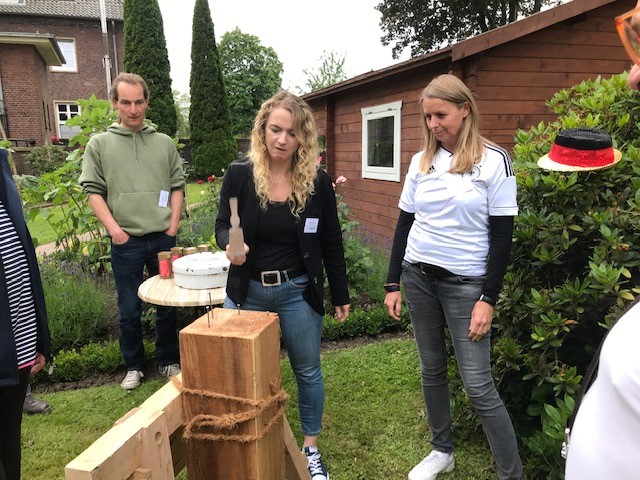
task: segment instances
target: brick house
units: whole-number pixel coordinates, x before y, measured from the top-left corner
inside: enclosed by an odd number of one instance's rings
[[[123,0],[105,0],[107,38],[102,35],[99,0],[0,0],[0,119],[8,137],[14,140],[15,146],[44,145],[53,136],[63,139],[69,139],[74,133],[65,123],[67,119],[80,112],[76,99],[86,98],[94,94],[99,98],[107,98],[106,70],[103,65],[105,55],[104,44],[108,49],[112,79],[122,69],[123,47]]]
[[[449,46],[376,71],[370,72],[302,96],[311,105],[319,131],[326,140],[327,170],[333,178],[344,174],[349,180],[339,191],[350,208],[353,218],[380,240],[392,238],[398,215],[398,200],[411,158],[421,147],[420,110],[417,102],[421,92],[433,77],[441,73],[452,73],[460,77],[477,97],[483,135],[508,149],[512,149],[517,129],[527,129],[541,121],[550,121],[557,118],[545,104],[556,92],[597,76],[609,77],[630,68],[631,63],[616,32],[613,18],[635,7],[636,0],[575,0]]]

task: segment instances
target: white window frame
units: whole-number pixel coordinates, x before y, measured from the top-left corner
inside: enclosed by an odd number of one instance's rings
[[[74,38],[56,38],[59,47],[65,57],[66,63],[62,65],[58,66],[51,66],[50,69],[51,72],[57,72],[76,73],[78,72],[77,63],[77,56],[76,43]],[[73,65],[71,65],[60,42],[71,43],[71,52],[73,56]]]
[[[401,158],[401,133],[402,101],[398,101],[364,108],[361,109],[362,121],[362,178],[374,179],[400,182]],[[393,141],[393,165],[390,167],[378,167],[368,165],[368,122],[374,120],[387,117],[393,117],[394,122]]]
[[[70,111],[69,106],[74,105],[78,107],[78,116],[82,111],[82,107],[73,101],[54,101],[54,108],[56,128],[56,136],[60,139],[68,139],[81,131],[80,127],[72,127],[78,131],[73,133],[72,132],[71,137],[63,137],[61,131],[61,126],[65,126],[66,120],[61,122],[59,115],[59,111],[58,107],[61,105],[66,105],[67,109],[66,113],[69,119],[72,116]]]

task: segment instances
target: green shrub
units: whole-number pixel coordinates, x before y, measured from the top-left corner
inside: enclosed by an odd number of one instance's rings
[[[637,227],[640,208],[640,105],[636,95],[626,87],[626,75],[618,75],[608,79],[596,79],[559,92],[547,103],[559,117],[549,124],[541,123],[527,131],[518,131],[513,156],[517,174],[520,214],[516,217],[512,257],[496,316],[496,340],[493,347],[494,373],[502,395],[514,419],[516,428],[527,450],[527,467],[529,478],[561,478],[564,463],[560,456],[561,432],[573,406],[571,399],[575,397],[584,371],[591,359],[594,349],[619,313],[638,291],[636,286],[640,277],[640,231]],[[549,172],[537,168],[536,159],[549,151],[557,130],[578,127],[598,127],[611,133],[615,147],[623,151],[623,160],[613,168],[592,172]]]
[[[27,155],[28,164],[35,176],[39,176],[56,170],[62,166],[65,163],[68,153],[63,146],[57,145],[45,145],[43,146],[35,147]]]
[[[85,271],[77,263],[59,262],[50,257],[45,257],[40,264],[51,335],[52,349],[54,354],[63,349],[67,350],[85,345],[92,341],[105,335],[110,321],[114,316],[115,307],[113,299],[109,293],[110,289],[105,287],[109,282],[104,278],[96,280]]]
[[[97,343],[91,342],[81,348],[82,356],[82,361],[85,368],[90,372],[114,372],[123,367],[125,367],[118,340],[113,340],[102,343]],[[60,362],[59,357],[56,361],[56,363]]]
[[[97,373],[115,373],[125,368],[120,349],[118,340],[110,340],[103,342],[91,342],[80,349],[61,350],[55,357],[54,362],[55,366],[50,373],[46,368],[33,378],[33,383],[43,382],[50,383],[78,381],[90,375]],[[143,340],[147,364],[154,364],[157,360],[157,354],[154,341]]]
[[[406,330],[410,323],[408,312],[407,308],[403,308],[399,323],[390,317],[386,308],[384,305],[377,305],[367,309],[361,308],[353,308],[344,324],[339,322],[329,314],[325,315],[322,334],[323,340],[337,340],[343,338],[351,338],[359,336],[375,336],[385,332]]]
[[[68,351],[63,351],[59,352],[54,363],[55,363],[55,367],[51,373],[50,377],[45,377],[40,373],[36,379],[36,381],[43,379],[53,381],[53,382],[76,381],[80,380],[87,375],[87,370],[80,354],[75,348]]]

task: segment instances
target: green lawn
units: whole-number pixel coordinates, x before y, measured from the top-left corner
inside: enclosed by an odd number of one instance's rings
[[[418,360],[413,340],[389,340],[350,349],[323,352],[323,368],[327,392],[325,406],[324,429],[319,442],[333,480],[373,480],[404,479],[411,468],[429,451],[428,440],[429,433],[425,422],[420,387]],[[131,393],[126,392],[117,385],[39,395],[53,406],[52,413],[42,416],[25,416],[23,427],[23,478],[31,480],[52,480],[64,478],[64,466],[111,427],[114,421],[136,406],[164,384],[160,381],[150,381]],[[471,436],[457,440],[456,467],[453,472],[439,476],[442,480],[495,479],[490,452],[484,437]],[[287,408],[287,416],[296,435],[300,441],[299,421],[296,402],[296,386],[287,360],[282,363],[283,386],[291,396]]]

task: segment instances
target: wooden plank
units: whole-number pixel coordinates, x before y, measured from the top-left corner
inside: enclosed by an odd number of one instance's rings
[[[206,314],[181,330],[180,335],[183,394],[183,411],[185,426],[198,415],[229,419],[231,414],[241,414],[250,410],[250,406],[237,399],[243,399],[249,402],[266,401],[272,394],[272,385],[280,390],[280,345],[278,316],[273,313],[215,308],[209,321]],[[281,480],[284,476],[283,414],[275,405],[226,430],[203,427],[195,432],[202,435],[187,438],[187,468],[190,480],[236,479],[251,480]],[[271,420],[276,421],[269,431],[263,432]],[[223,433],[238,439],[219,439]]]
[[[167,432],[174,432],[182,426],[182,398],[180,392],[173,383],[169,382],[138,407],[133,412],[127,415],[77,457],[67,464],[65,468],[65,479],[70,480],[102,480],[127,479],[141,466],[142,456],[139,440],[141,433],[149,424],[150,419],[155,419],[161,411],[164,424]]]
[[[173,480],[175,478],[173,466],[172,455],[169,434],[166,423],[166,419],[163,411],[156,411],[153,415],[149,416],[145,421],[139,436],[141,455],[140,461],[141,467],[149,470],[153,479]]]
[[[308,468],[308,463],[305,455],[301,450],[298,445],[290,425],[285,416],[284,421],[284,434],[285,456],[285,474],[287,480],[312,480]]]

